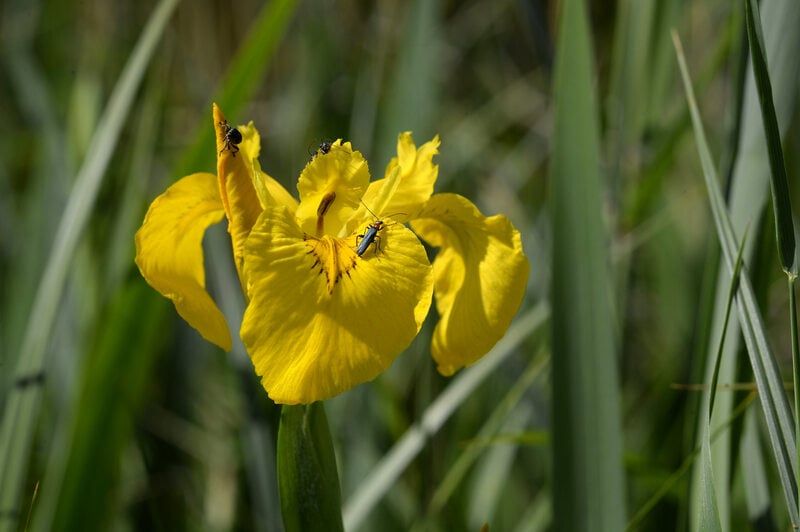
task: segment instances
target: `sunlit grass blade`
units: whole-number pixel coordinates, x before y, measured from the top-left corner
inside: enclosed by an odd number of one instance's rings
[[[792,340],[794,399],[796,416],[800,411],[800,351],[798,344],[795,292],[794,284],[797,276],[796,245],[791,204],[780,132],[774,107],[770,77],[766,57],[758,4],[750,0],[745,0],[745,18],[752,65],[756,87],[758,92],[770,166],[770,179],[778,252],[782,267],[788,278],[790,327]],[[800,439],[800,425],[795,417],[796,441]],[[797,459],[800,460],[800,448],[796,449]]]
[[[287,29],[297,5],[297,0],[278,0],[264,4],[260,14],[253,24],[246,39],[239,47],[226,73],[214,99],[230,120],[237,121],[240,112],[251,99],[271,62],[280,41]],[[205,126],[206,117],[211,110],[211,101],[206,112],[201,114],[204,126],[197,129],[197,133],[193,142],[175,168],[175,178],[197,171],[202,168],[212,168],[215,154],[208,148],[215,145],[213,128]]]
[[[544,361],[534,359],[501,401],[481,428],[476,437],[479,441],[490,438],[499,432],[502,423],[506,418],[511,410],[517,405],[526,391],[531,385],[536,377],[540,375],[544,368]],[[442,510],[452,494],[461,484],[467,473],[482,451],[480,447],[470,447],[460,454],[457,460],[450,468],[431,498],[429,509],[430,514],[437,515]]]
[[[74,186],[64,211],[49,259],[30,314],[15,373],[16,382],[29,385],[13,386],[6,400],[0,431],[0,476],[3,480],[3,488],[0,494],[0,530],[15,529],[19,513],[18,505],[22,495],[20,491],[27,465],[35,426],[38,420],[41,390],[39,377],[46,368],[46,349],[68,272],[77,246],[85,230],[101,184],[121,131],[127,120],[137,91],[152,56],[178,0],[162,0],[155,9],[113,91],[90,144],[92,148],[88,153],[76,177]]]
[[[591,39],[583,0],[569,0],[562,3],[553,93],[555,97],[553,152],[551,171],[551,208],[553,229],[552,334],[554,479],[553,483],[554,527],[559,530],[622,530],[626,519],[625,486],[622,465],[622,446],[615,338],[615,325],[610,298],[612,292],[607,243],[601,212],[602,195],[598,141],[598,114],[593,87]]]
[[[751,74],[747,73],[742,103],[740,131],[736,150],[723,150],[730,155],[735,154],[730,180],[724,184],[733,233],[741,236],[746,226],[762,220],[768,197],[768,165],[765,147],[761,114]],[[779,0],[764,4],[763,14],[767,49],[773,74],[775,105],[779,117],[791,115],[796,96],[795,82],[798,66],[797,56],[787,52],[800,46],[800,33],[793,30],[800,24],[800,12],[796,2]],[[731,485],[733,475],[732,466],[735,462],[731,455],[733,447],[732,434],[724,434],[712,447],[715,477],[719,485]],[[731,320],[720,377],[720,382],[731,382],[736,379],[737,355],[741,349],[740,325],[737,311],[736,320]],[[729,261],[716,274],[716,293],[713,320],[710,328],[712,337],[716,338],[724,317],[726,278],[733,262]],[[719,490],[718,500],[723,528],[730,528],[731,506],[731,494],[729,490]],[[714,426],[718,426],[728,418],[733,398],[726,395],[718,398],[714,411]],[[708,344],[706,360],[706,379],[708,379],[714,362],[714,345]],[[756,239],[750,239],[745,246],[745,264],[752,258]],[[699,467],[693,480],[692,493],[700,493]],[[695,496],[689,499],[690,507],[695,507],[699,504]],[[726,155],[723,170],[728,172],[730,157]],[[701,416],[697,418],[698,429],[705,421]]]
[[[532,332],[542,326],[549,316],[549,309],[545,303],[540,303],[514,321],[506,334],[490,352],[478,363],[462,371],[423,413],[419,422],[410,428],[406,432],[371,470],[370,474],[359,483],[358,488],[344,504],[343,515],[345,530],[356,530],[366,519],[369,514],[423,448],[428,439],[434,436],[455,411],[493,372]]]
[[[781,140],[772,94],[772,87],[765,57],[760,15],[757,3],[750,0],[745,0],[745,17],[754,76],[759,97],[771,172],[770,179],[779,255],[783,269],[790,275],[796,276],[795,239],[789,190]]]
[[[739,276],[741,272],[744,249],[744,244],[746,241],[746,234],[739,247],[735,265],[730,284],[726,306],[725,317],[719,341],[716,359],[709,389],[709,397],[707,413],[707,417],[710,425],[711,417],[713,411],[718,384],[719,374],[723,352],[723,347],[724,341],[728,328],[731,308],[739,285]]]
[[[714,481],[711,448],[712,416],[723,354],[724,341],[727,333],[731,310],[738,287],[739,274],[741,270],[745,238],[742,242],[739,248],[734,271],[731,279],[726,306],[724,322],[718,342],[718,348],[708,393],[707,410],[705,417],[706,421],[703,431],[701,446],[701,480],[703,487],[700,496],[702,501],[698,529],[706,531],[722,531]]]
[[[703,490],[701,496],[703,503],[701,506],[698,529],[711,532],[718,531],[722,531],[714,484],[711,453],[710,438],[706,430],[706,435],[703,439],[701,446],[701,453],[700,457],[702,470],[701,477],[703,485]]]
[[[739,284],[740,289],[736,302],[742,330],[765,416],[768,432],[792,522],[797,524],[797,488],[794,476],[797,466],[795,452],[795,427],[776,362],[767,341],[757,302],[746,272],[742,271]],[[732,275],[735,269],[737,241],[719,186],[718,180],[706,139],[678,35],[672,33],[689,105],[699,153],[718,237],[722,248],[724,261]]]
[[[751,523],[757,523],[763,525],[761,530],[777,530],[772,513],[773,499],[768,478],[768,474],[771,470],[765,462],[767,455],[762,448],[760,413],[755,407],[747,410],[744,421],[740,450],[743,482],[748,511]]]

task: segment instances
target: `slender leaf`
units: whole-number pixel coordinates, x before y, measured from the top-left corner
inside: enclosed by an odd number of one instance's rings
[[[245,41],[240,45],[223,79],[224,81],[213,99],[230,119],[235,120],[239,113],[251,99],[271,62],[280,41],[286,31],[297,4],[297,0],[279,0],[265,3],[260,14],[255,20]],[[175,169],[175,176],[179,177],[203,168],[212,168],[215,154],[207,147],[215,145],[214,130],[206,125],[211,106],[210,101],[206,113],[201,113],[203,126],[198,129],[194,140]]]
[[[759,222],[764,214],[768,196],[768,176],[769,170],[761,115],[751,69],[746,74],[740,130],[730,182],[725,185],[733,234],[741,235],[747,225]],[[763,14],[764,26],[768,31],[765,37],[774,88],[775,105],[779,117],[791,115],[796,95],[796,80],[800,64],[794,52],[800,45],[800,33],[794,30],[800,23],[800,4],[791,0],[774,0],[764,4]],[[737,357],[741,349],[740,322],[738,312],[731,321],[725,344],[725,352],[719,377],[721,382],[732,382],[736,379]],[[715,478],[719,485],[732,485],[731,433],[720,436],[712,447]],[[716,299],[710,338],[717,338],[724,318],[727,279],[732,263],[732,259],[724,261],[716,275]],[[714,411],[712,425],[718,427],[729,418],[734,399],[727,394],[718,398]],[[720,490],[717,495],[723,528],[730,529],[730,490]],[[708,380],[714,364],[715,344],[706,346],[706,380]],[[745,264],[752,257],[755,239],[750,239],[745,246]],[[702,491],[697,467],[691,492],[696,495]],[[705,420],[698,416],[698,439]],[[696,497],[691,497],[690,508],[698,502]],[[784,132],[787,124],[782,125]]]
[[[765,463],[765,454],[762,448],[759,411],[755,409],[748,409],[744,421],[741,442],[740,459],[744,489],[750,521],[754,524],[753,528],[759,530],[779,530],[773,522],[772,511],[772,495],[767,475],[770,470]],[[758,524],[762,525],[759,529]]]
[[[456,410],[493,372],[530,334],[544,323],[549,315],[549,309],[545,303],[540,303],[515,320],[505,335],[492,350],[477,363],[461,372],[424,412],[419,422],[410,427],[385,455],[379,463],[372,468],[369,475],[361,481],[358,488],[346,502],[343,509],[345,530],[353,530],[358,528],[377,504],[423,448],[427,440],[437,433],[444,424]]]
[[[719,341],[719,346],[709,390],[708,413],[707,417],[710,425],[711,417],[713,411],[717,388],[720,368],[723,352],[724,341],[728,327],[731,307],[738,288],[744,250],[744,244],[747,238],[743,238],[738,251],[734,271],[731,279],[726,307],[725,318]]]
[[[734,272],[731,279],[726,307],[725,318],[719,341],[716,359],[709,389],[709,398],[707,402],[706,423],[704,428],[701,446],[701,475],[703,487],[701,494],[701,511],[699,515],[699,529],[709,531],[722,530],[714,484],[713,467],[711,449],[712,416],[718,383],[719,372],[724,351],[723,347],[728,327],[731,309],[738,286],[739,276],[741,269],[745,238],[739,248]]]
[[[497,434],[503,422],[512,410],[517,405],[536,377],[540,375],[544,368],[542,362],[534,359],[493,411],[476,436],[478,440],[488,439]],[[434,515],[440,513],[453,493],[462,482],[468,471],[483,450],[477,447],[471,447],[462,453],[451,467],[431,498],[428,512]]]
[[[438,85],[437,72],[440,67],[438,54],[436,48],[439,42],[436,37],[439,33],[439,13],[441,9],[439,0],[415,0],[408,3],[405,22],[406,26],[396,68],[393,73],[387,99],[378,123],[377,144],[373,151],[376,160],[383,161],[391,160],[395,153],[398,132],[412,130],[418,139],[428,139],[438,132],[434,126],[439,108],[438,101]]]
[[[701,454],[703,444],[696,446],[683,460],[679,467],[665,480],[659,488],[634,515],[625,527],[627,531],[641,530],[641,524],[661,499],[674,489],[679,480],[685,475],[696,459]],[[715,443],[721,435],[728,432],[731,425],[743,414],[747,411],[749,406],[756,397],[757,393],[753,392],[743,399],[732,412],[730,417],[714,428],[709,437],[711,444]]]
[[[797,305],[795,288],[796,278],[794,275],[788,275],[789,306],[790,330],[791,339],[793,368],[794,401],[795,411],[795,444],[800,445],[800,412],[800,341],[798,338]],[[796,450],[796,459],[800,464],[800,446]],[[800,485],[800,478],[796,478],[796,482]]]
[[[714,484],[711,453],[710,438],[709,434],[710,428],[710,424],[701,446],[701,455],[702,471],[701,476],[703,483],[703,489],[701,497],[702,502],[701,511],[699,517],[699,526],[701,530],[710,531],[722,531]]]
[[[788,277],[790,324],[792,339],[794,398],[796,415],[800,412],[800,355],[798,348],[794,282],[797,276],[796,254],[794,228],[790,197],[780,133],[772,95],[772,87],[768,69],[758,4],[750,0],[745,0],[745,18],[754,76],[760,104],[770,165],[770,185],[775,219],[776,237],[781,264]],[[800,461],[800,447],[795,451]],[[795,418],[796,430],[800,428]],[[796,440],[800,438],[800,434],[796,432]]]
[[[108,164],[131,109],[137,90],[178,0],[162,0],[153,12],[114,89],[92,140],[90,149],[76,178],[74,186],[62,216],[49,259],[30,314],[15,374],[17,384],[12,388],[6,401],[0,429],[0,478],[4,479],[0,498],[0,531],[15,529],[15,523],[20,517],[18,504],[22,496],[21,490],[39,410],[44,372],[46,366],[47,344],[62,295],[66,278],[77,247],[85,230]]]
[[[746,271],[742,271],[737,298],[737,307],[744,337],[764,411],[768,430],[790,516],[793,523],[797,523],[797,489],[795,479],[796,463],[794,423],[775,358],[768,344],[758,306]],[[722,248],[724,260],[732,276],[735,269],[737,240],[720,190],[715,168],[711,158],[682,50],[677,34],[673,33],[673,37],[689,106],[706,184],[709,193],[714,221]]]
[[[770,180],[779,255],[783,269],[790,275],[796,276],[797,271],[795,256],[795,239],[789,190],[781,140],[772,94],[772,90],[764,48],[760,15],[757,2],[745,0],[745,17],[754,75],[760,103],[771,171]]]
[[[149,383],[147,377],[160,351],[157,346],[164,330],[159,325],[170,308],[152,297],[152,290],[143,283],[131,283],[120,293],[105,315],[106,326],[100,328],[100,336],[86,360],[87,370],[72,412],[66,445],[58,450],[54,466],[49,468],[40,503],[47,512],[39,511],[34,522],[37,530],[102,530],[109,529],[117,506],[115,485],[120,473],[120,457],[133,428],[135,419],[144,397],[142,391]],[[88,506],[95,509],[87,513]],[[61,464],[59,458],[67,460]]]
[[[622,450],[614,321],[609,295],[612,291],[608,268],[609,260],[601,213],[602,198],[598,141],[598,116],[593,86],[589,29],[583,0],[568,0],[562,3],[553,93],[556,99],[552,165],[551,170],[553,237],[553,285],[552,289],[553,327],[553,370],[554,528],[560,530],[621,530],[625,522],[625,491],[621,459]]]

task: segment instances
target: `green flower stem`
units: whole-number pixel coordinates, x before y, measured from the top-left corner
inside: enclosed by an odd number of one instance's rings
[[[317,402],[309,405],[283,406],[281,414],[277,447],[278,480],[283,521],[286,532],[307,531],[343,531],[340,490],[333,446],[323,403]]]

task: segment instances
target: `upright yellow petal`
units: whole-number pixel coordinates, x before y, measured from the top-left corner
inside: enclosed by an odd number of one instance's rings
[[[440,142],[438,135],[428,142],[417,148],[409,131],[398,135],[397,150],[398,155],[387,165],[385,174],[387,178],[394,172],[398,172],[399,183],[388,202],[384,205],[377,205],[380,201],[378,197],[386,179],[377,180],[372,183],[364,197],[364,202],[372,209],[381,209],[380,215],[403,213],[412,218],[416,217],[423,204],[429,199],[433,192],[435,182],[438,176],[438,165],[433,163],[433,157],[438,154],[438,149]]]
[[[254,184],[259,197],[262,210],[269,206],[281,205],[286,207],[293,215],[296,211],[298,206],[298,202],[279,182],[263,171],[259,162],[257,159],[252,159],[252,169],[254,177]]]
[[[257,134],[254,128],[243,128],[239,132],[242,136],[240,143],[231,142],[229,135],[232,127],[215,103],[213,109],[214,124],[216,132],[218,157],[217,162],[219,185],[219,192],[229,224],[228,229],[231,236],[235,263],[241,281],[244,244],[249,233],[262,209],[254,184],[252,161],[253,157],[248,151],[253,144],[252,134]]]
[[[412,223],[412,229],[430,244],[441,248],[434,261],[435,293],[437,308],[441,317],[435,329],[431,349],[440,373],[447,376],[481,358],[504,335],[524,296],[529,269],[528,261],[522,249],[520,234],[503,215],[484,217],[468,199],[455,194],[437,194],[432,197]]]
[[[245,274],[250,281],[250,299],[241,328],[241,337],[269,396],[276,402],[287,404],[309,403],[328,398],[374,378],[388,367],[396,356],[408,346],[419,331],[431,303],[433,276],[424,248],[413,233],[400,224],[385,227],[380,233],[380,251],[371,247],[361,257],[355,254],[355,235],[340,238],[324,235],[319,238],[305,233],[284,207],[267,208],[251,233],[246,246]]]
[[[238,148],[249,158],[243,162],[250,165],[249,174],[253,177],[253,182],[262,210],[268,206],[278,204],[286,206],[293,213],[297,207],[297,201],[279,182],[263,171],[258,160],[261,147],[260,142],[260,135],[251,120],[247,125],[237,127],[242,136],[242,141]]]
[[[328,153],[318,153],[305,167],[298,180],[298,191],[300,195],[300,203],[296,212],[296,216],[303,230],[310,234],[318,237],[326,234],[338,236],[345,223],[360,206],[360,200],[369,183],[370,176],[366,160],[360,152],[352,150],[351,144],[338,140],[332,144]]]
[[[224,215],[223,206],[218,193],[216,175],[205,173],[198,173],[183,178],[171,186],[151,204],[141,227],[135,235],[136,251],[136,263],[147,282],[160,293],[172,300],[179,314],[206,339],[226,350],[231,350],[231,336],[224,317],[205,289],[205,278],[202,242],[205,231],[209,226],[220,221]]]

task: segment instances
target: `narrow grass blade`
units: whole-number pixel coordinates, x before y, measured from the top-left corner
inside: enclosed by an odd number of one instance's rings
[[[756,409],[748,409],[745,416],[741,441],[740,456],[741,470],[749,518],[755,529],[764,530],[778,530],[772,515],[773,498],[770,489],[770,483],[767,476],[771,469],[764,461],[768,455],[764,453],[761,436],[761,429],[760,412]]]
[[[143,391],[148,385],[148,376],[160,350],[156,347],[163,337],[161,325],[169,308],[153,297],[151,288],[142,283],[130,283],[119,295],[108,310],[104,326],[99,327],[100,335],[88,356],[78,398],[73,407],[67,437],[51,462],[38,504],[40,508],[34,521],[37,530],[105,530],[110,529],[116,507],[115,490],[121,462],[120,458],[132,432],[135,418],[144,399]]]
[[[796,277],[790,274],[788,278],[789,304],[790,330],[792,350],[793,372],[794,395],[795,417],[795,444],[800,445],[800,419],[797,418],[800,416],[800,347],[798,338],[797,305],[795,287]],[[796,449],[796,457],[798,462],[800,462],[800,446]],[[800,478],[796,478],[798,485],[800,485]],[[797,511],[800,512],[800,507]]]
[[[554,528],[558,530],[622,530],[626,516],[626,501],[622,463],[622,446],[614,321],[610,295],[612,291],[607,243],[601,211],[602,200],[598,135],[599,129],[591,60],[590,34],[583,0],[568,0],[562,3],[553,93],[556,99],[552,165],[551,169],[553,241],[552,323],[553,337],[552,361],[553,373]]]
[[[795,411],[800,413],[800,354],[798,350],[795,295],[794,282],[797,276],[796,251],[793,218],[780,132],[772,96],[772,86],[768,69],[758,4],[750,0],[745,0],[745,18],[753,72],[760,103],[770,167],[770,180],[778,250],[781,265],[788,277],[790,312],[790,324],[792,340],[794,393]],[[800,428],[795,418],[796,429]],[[796,454],[800,454],[800,449],[795,449]],[[796,433],[796,440],[800,438],[800,434]]]
[[[239,47],[226,73],[214,99],[230,120],[236,120],[246,103],[250,101],[271,62],[281,38],[285,33],[297,5],[297,0],[278,0],[264,4],[259,16],[254,22],[246,39]],[[175,176],[179,177],[204,168],[213,168],[214,152],[208,148],[215,145],[213,128],[207,127],[205,120],[211,108],[210,101],[206,113],[201,113],[203,120],[203,127],[198,128],[195,138],[175,169]]]
[[[701,498],[703,503],[699,517],[699,529],[711,532],[717,531],[721,532],[722,528],[715,493],[712,466],[710,439],[707,430],[701,446],[701,455],[702,471],[701,475],[703,486],[703,490]]]
[[[796,475],[797,463],[795,452],[795,426],[776,361],[767,341],[757,302],[746,272],[742,270],[739,283],[740,289],[736,299],[738,313],[747,349],[764,412],[771,444],[792,523],[797,524],[798,518]],[[692,119],[695,135],[718,237],[722,248],[724,261],[732,275],[735,269],[737,241],[719,186],[717,175],[709,150],[679,39],[673,32],[673,37]]]
[[[715,489],[711,448],[712,417],[721,363],[724,351],[723,347],[728,328],[730,313],[738,287],[739,276],[741,269],[745,238],[739,248],[734,272],[731,279],[725,313],[725,318],[720,336],[714,368],[709,389],[709,398],[707,402],[706,420],[701,443],[701,480],[703,487],[700,495],[701,499],[701,505],[698,529],[706,531],[721,531],[722,528]]]
[[[18,505],[22,495],[21,490],[39,410],[44,375],[47,344],[58,308],[68,271],[77,246],[85,230],[109,161],[128,117],[136,94],[146,69],[178,0],[162,0],[156,7],[114,89],[91,143],[92,148],[80,168],[54,240],[54,245],[35,299],[27,326],[15,374],[16,385],[10,391],[6,401],[0,429],[0,477],[3,481],[0,497],[0,531],[15,529],[20,515]]]
[[[724,340],[728,329],[731,307],[738,289],[744,251],[746,236],[740,244],[736,260],[734,271],[731,279],[726,307],[725,317],[722,330],[720,337],[714,369],[709,390],[708,413],[707,417],[710,425],[710,419],[713,412],[723,351]]]
[[[481,440],[487,440],[497,434],[501,426],[513,408],[517,405],[534,381],[544,371],[544,361],[534,359],[494,410],[492,414],[477,434],[476,439]],[[478,447],[470,447],[461,453],[431,497],[428,513],[436,516],[441,512],[452,495],[461,484],[468,471],[480,455],[483,449]]]
[[[430,139],[436,131],[434,127],[439,109],[438,100],[439,79],[437,74],[440,67],[439,58],[436,47],[442,42],[436,36],[441,34],[438,17],[442,9],[440,0],[416,0],[401,5],[407,5],[405,12],[405,31],[400,33],[403,39],[396,67],[391,78],[388,95],[378,124],[377,141],[374,157],[379,161],[388,161],[396,153],[397,132],[412,130],[416,139]]]
[[[760,108],[751,69],[746,72],[740,130],[730,181],[725,183],[732,233],[741,236],[746,226],[762,219],[768,199],[768,179],[769,169]],[[800,64],[794,51],[800,46],[800,33],[794,30],[800,23],[800,4],[792,0],[775,0],[763,4],[762,11],[767,49],[774,88],[775,105],[779,118],[791,116],[796,96],[796,78]],[[740,320],[738,311],[732,318],[728,336],[725,341],[725,354],[720,375],[720,382],[730,382],[736,379],[737,356],[741,349]],[[733,446],[730,433],[721,435],[712,447],[715,478],[720,485],[731,485],[733,473],[731,465],[735,463],[731,454]],[[716,295],[711,330],[711,338],[717,338],[724,316],[727,279],[732,267],[732,258],[724,259],[716,276]],[[713,416],[713,426],[717,427],[730,417],[732,397],[728,394],[718,397]],[[717,494],[723,529],[730,529],[731,502],[729,490],[720,490]],[[709,346],[705,357],[706,379],[709,379],[714,361],[714,346]],[[745,264],[753,256],[756,239],[750,239],[745,247]],[[692,493],[700,493],[699,468],[695,468]],[[698,415],[698,439],[705,420]],[[690,507],[695,506],[696,497],[689,498]],[[785,119],[781,125],[783,132],[788,124]],[[728,164],[722,166],[727,176]]]
[[[688,471],[702,451],[702,443],[686,456],[681,464],[662,484],[658,489],[633,516],[624,530],[631,531],[643,530],[642,524],[658,503],[674,490],[679,481]],[[745,412],[756,397],[756,393],[752,392],[739,403],[732,411],[730,416],[714,428],[710,435],[709,440],[712,445],[723,434],[729,431],[730,426]]]
[[[754,76],[759,97],[771,171],[770,179],[779,256],[784,270],[791,276],[797,276],[795,256],[795,239],[789,190],[780,134],[772,94],[772,89],[764,49],[760,15],[757,3],[750,0],[745,0],[745,18]]]
[[[408,429],[405,433],[372,469],[369,475],[359,483],[359,487],[345,503],[343,511],[345,530],[357,530],[373,509],[423,448],[428,439],[435,435],[453,413],[497,367],[504,360],[535,330],[539,328],[549,317],[549,310],[543,302],[521,316],[513,323],[504,337],[481,361],[461,372],[424,412],[419,422]]]

